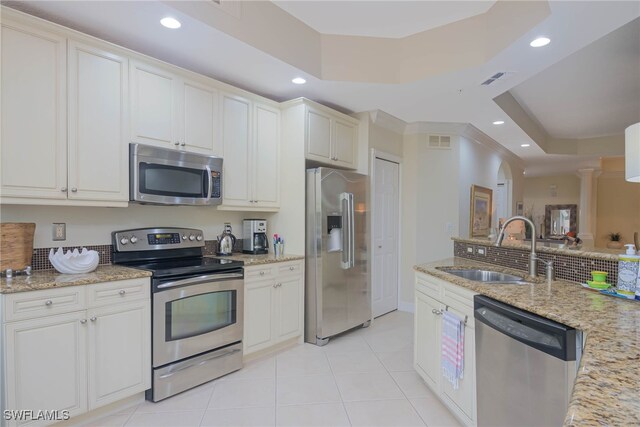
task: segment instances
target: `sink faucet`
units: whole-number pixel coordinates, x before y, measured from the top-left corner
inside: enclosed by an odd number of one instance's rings
[[[537,277],[537,260],[538,260],[536,252],[536,229],[534,223],[529,219],[523,216],[514,216],[506,220],[501,229],[495,244],[496,247],[500,247],[504,238],[506,228],[508,224],[512,222],[517,220],[521,220],[529,224],[532,229],[531,248],[531,252],[529,258],[529,275],[533,277]]]

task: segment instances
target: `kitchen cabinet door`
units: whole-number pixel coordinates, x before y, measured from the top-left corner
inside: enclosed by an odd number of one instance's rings
[[[182,87],[182,107],[179,111],[181,112],[182,133],[181,147],[189,151],[199,152],[204,154],[222,156],[222,146],[218,141],[218,109],[219,99],[218,90],[191,80],[184,80]]]
[[[307,107],[306,118],[306,156],[308,159],[326,162],[330,160],[332,156],[331,149],[331,117],[317,110]]]
[[[87,375],[86,370],[87,332],[86,311],[75,312],[4,324],[6,344],[6,408],[11,409],[40,410],[68,410],[71,418],[87,411]],[[43,425],[39,422],[9,422],[8,425]]]
[[[274,342],[274,316],[273,312],[276,284],[275,280],[249,281],[245,279],[244,312],[244,323],[243,346],[245,355],[258,350],[269,347]]]
[[[150,301],[145,300],[127,303],[118,303],[99,308],[87,310],[89,333],[88,371],[89,375],[89,409],[93,409],[146,390],[151,386],[151,341],[150,332],[151,328]]]
[[[169,148],[174,147],[180,143],[178,136],[178,115],[175,110],[177,104],[176,97],[179,92],[181,83],[176,76],[168,71],[145,63],[131,60],[130,65],[131,89],[131,127],[132,131],[131,140],[135,142]]]
[[[126,202],[129,198],[128,137],[129,116],[128,111],[128,58],[106,50],[101,47],[75,41],[69,41],[69,131],[68,174],[68,199],[87,200],[116,201]]]
[[[423,379],[430,385],[433,390],[438,390],[439,378],[441,376],[440,367],[440,333],[441,329],[440,322],[440,317],[434,312],[443,309],[443,306],[436,300],[420,292],[416,292],[415,297],[416,302],[415,317],[415,338],[414,361],[416,369]]]
[[[355,159],[354,155],[357,142],[357,126],[353,124],[339,119],[334,119],[334,126],[333,145],[332,147],[333,159],[339,166],[351,168],[355,168]]]
[[[280,110],[261,104],[255,104],[254,113],[254,125],[253,170],[253,203],[255,207],[279,207],[280,178],[279,152],[280,130]]]
[[[251,104],[249,100],[229,94],[222,94],[222,138],[224,155],[223,166],[223,204],[237,206],[251,206],[251,183],[250,176],[254,173],[250,169],[250,142]]]
[[[303,280],[301,275],[290,275],[292,276],[278,278],[278,282],[276,288],[277,291],[275,309],[276,327],[277,325],[276,338],[279,342],[302,335]]]
[[[1,124],[1,164],[0,169],[3,197],[54,199],[66,199],[67,175],[67,99],[66,76],[66,38],[57,34],[46,32],[35,27],[27,26],[3,19],[1,34]]]

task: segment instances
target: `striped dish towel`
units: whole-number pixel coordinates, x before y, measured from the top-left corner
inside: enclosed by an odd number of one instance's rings
[[[442,348],[441,361],[443,376],[452,384],[453,388],[457,390],[459,386],[459,380],[463,378],[464,364],[464,323],[462,319],[455,314],[448,311],[443,312],[442,333]]]

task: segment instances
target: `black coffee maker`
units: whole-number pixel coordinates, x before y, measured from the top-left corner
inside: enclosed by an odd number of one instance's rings
[[[268,254],[267,223],[265,219],[245,219],[243,222],[243,253],[250,254]]]

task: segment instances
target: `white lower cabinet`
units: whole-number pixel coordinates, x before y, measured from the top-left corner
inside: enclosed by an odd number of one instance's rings
[[[71,417],[144,391],[150,387],[151,337],[149,279],[144,278],[65,288],[1,295],[2,329],[2,346],[5,358],[2,370],[5,380],[1,403],[3,410],[31,410],[68,411]],[[7,421],[6,426],[27,426],[46,425],[51,423],[44,420],[30,421]],[[119,300],[94,298],[97,291],[117,294]],[[142,287],[144,292],[128,292]]]
[[[245,282],[244,333],[243,342],[244,356],[268,348],[285,341],[298,337],[302,337],[303,331],[303,311],[304,275],[302,261],[269,264],[245,268]]]
[[[475,353],[475,325],[473,315],[473,292],[431,276],[421,273],[416,273],[415,312],[415,337],[414,360],[415,369],[425,382],[439,397],[442,401],[457,417],[465,426],[476,426]],[[448,310],[467,320],[464,332],[464,374],[457,389],[443,376],[441,366],[441,355],[442,313]]]

